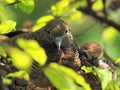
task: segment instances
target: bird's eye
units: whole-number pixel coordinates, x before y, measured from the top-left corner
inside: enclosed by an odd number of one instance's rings
[[[83,51],[82,54],[84,57],[89,58],[88,54],[86,54],[88,53]]]
[[[67,34],[69,30],[67,28],[65,31],[65,34]]]

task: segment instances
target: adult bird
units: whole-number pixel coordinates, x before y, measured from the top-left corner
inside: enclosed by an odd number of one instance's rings
[[[60,64],[64,65],[71,68],[76,71],[79,71],[80,69],[81,64],[80,60],[77,46],[74,41],[73,37],[69,28],[67,24],[62,20],[58,18],[56,18],[47,23],[44,27],[39,30],[35,32],[30,32],[23,34],[17,35],[13,37],[7,38],[9,39],[4,40],[4,42],[12,46],[18,47],[17,43],[16,45],[16,40],[20,38],[22,38],[28,40],[34,40],[38,42],[41,47],[43,47],[46,52],[48,58],[47,59],[47,63],[45,64],[49,64],[51,62],[56,62]],[[39,71],[37,68],[36,70],[32,71],[31,78],[32,83],[36,86],[45,87],[49,85],[50,85],[48,80],[45,77],[43,73],[37,71]],[[37,73],[38,75],[35,74]],[[40,84],[41,82],[41,86]]]
[[[17,39],[21,38],[29,40],[33,40],[37,41],[40,45],[41,46],[44,48],[48,57],[47,63],[52,62],[56,62],[72,68],[75,70],[78,70],[81,64],[80,62],[79,55],[78,51],[77,46],[74,41],[73,37],[69,28],[67,24],[68,23],[66,23],[62,20],[58,18],[56,18],[54,19],[47,23],[48,24],[39,30],[35,32],[31,32],[23,34],[17,35],[14,37],[10,38],[4,41],[10,45],[15,46],[17,46],[16,41]]]

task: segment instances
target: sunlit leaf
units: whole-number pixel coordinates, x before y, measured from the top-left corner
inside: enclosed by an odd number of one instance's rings
[[[7,55],[2,47],[0,47],[0,55],[4,57],[8,56]]]
[[[96,68],[94,67],[95,70],[100,80],[102,85],[102,89],[104,90],[108,84],[112,79],[112,73],[109,71],[104,69]]]
[[[119,63],[120,63],[120,58],[118,58],[115,62],[116,64]]]
[[[84,21],[84,17],[83,13],[78,11],[75,11],[71,13],[70,16],[70,20],[73,22],[79,23],[83,21]],[[78,16],[79,16],[79,17],[78,18]],[[80,20],[80,21],[79,22],[79,20]]]
[[[25,52],[19,50],[16,48],[10,48],[9,53],[10,57],[12,58],[12,62],[14,66],[15,66],[19,69],[22,69],[29,70],[32,64],[32,61],[30,57],[29,58],[29,54],[28,56]]]
[[[106,51],[107,55],[108,55],[114,60],[118,59],[120,56],[120,36],[118,32],[115,28],[111,27],[108,27],[108,29],[107,27],[103,33],[103,37],[102,38],[104,43],[104,47]]]
[[[30,13],[34,10],[34,0],[20,0],[20,3],[18,3],[19,8],[23,11],[29,14]]]
[[[118,84],[117,85],[116,81],[112,80],[113,81],[109,82],[107,86],[104,90],[120,90],[120,88]]]
[[[10,73],[5,77],[10,77],[17,78],[24,79],[28,81],[29,79],[29,75],[26,71],[22,70],[12,73]]]
[[[55,4],[57,5],[52,5],[51,8],[51,10],[53,14],[58,16],[62,14],[66,7],[69,5],[70,1],[71,0],[60,0],[60,1]]]
[[[93,10],[98,11],[103,9],[103,5],[102,0],[96,0],[92,7]]]
[[[17,0],[5,0],[6,3],[13,3]]]
[[[12,80],[4,77],[2,77],[2,81],[4,85],[10,85],[12,82]]]
[[[7,20],[8,16],[5,8],[4,5],[0,4],[0,22],[5,21],[3,20]]]
[[[103,34],[103,40],[106,42],[112,41],[111,42],[115,40],[118,36],[118,33],[116,29],[112,27],[107,27],[109,28],[106,28]]]
[[[0,34],[3,34],[8,33],[14,29],[16,25],[16,22],[15,21],[7,20],[5,21],[0,24]]]
[[[87,0],[80,0],[78,1],[73,3],[69,5],[69,8],[71,9],[75,8],[74,9],[78,8],[82,6],[85,6],[87,4]]]
[[[33,31],[39,30],[41,28],[46,25],[46,23],[55,18],[53,17],[55,16],[49,15],[45,15],[47,16],[40,17],[37,21],[35,25],[33,27]]]
[[[84,73],[89,73],[93,71],[93,68],[91,67],[82,66],[82,68],[80,68],[86,72]]]
[[[82,88],[78,87],[75,83],[73,79],[66,75],[66,73],[64,73],[64,72],[57,69],[53,68],[49,66],[45,68],[44,71],[45,74],[56,88],[59,90],[84,90]]]
[[[46,63],[47,57],[45,52],[43,48],[41,47],[40,46],[36,41],[32,40],[30,40],[18,39],[17,41],[18,45],[30,55],[31,55],[31,57],[35,60],[42,66]]]
[[[63,72],[67,75],[71,77],[71,79],[72,77],[74,81],[75,80],[77,84],[78,84],[82,86],[84,86],[82,87],[86,90],[91,90],[89,84],[86,83],[84,79],[81,75],[79,75],[71,69],[64,66],[59,65],[55,63],[51,63],[50,66],[55,69],[59,70]]]

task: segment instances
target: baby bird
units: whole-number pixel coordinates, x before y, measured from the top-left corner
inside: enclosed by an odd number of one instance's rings
[[[94,66],[99,67],[104,69],[109,70],[111,71],[113,75],[113,79],[116,80],[117,78],[116,68],[114,64],[113,65],[112,61],[108,60],[107,61],[106,63],[103,59],[104,55],[104,53],[101,47],[98,43],[92,42],[87,42],[85,43],[80,46],[80,50],[79,50],[81,62],[82,66]]]

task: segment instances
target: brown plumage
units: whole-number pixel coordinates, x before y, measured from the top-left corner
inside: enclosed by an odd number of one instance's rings
[[[100,59],[101,59],[103,55],[103,51],[100,45],[94,42],[85,42],[87,43],[83,43],[80,47],[79,53],[80,51],[80,57],[82,61],[82,63],[81,61],[82,65],[89,66],[99,66],[99,63],[98,63]]]
[[[35,32],[32,32],[24,34],[18,35],[14,37],[10,38],[5,41],[6,42],[11,45],[14,46],[16,46],[16,41],[18,38],[22,38],[30,40],[36,40],[45,50],[48,57],[47,63],[52,62],[52,61],[55,62],[59,62],[61,64],[65,65],[74,69],[75,70],[79,69],[80,65],[80,61],[79,56],[77,49],[77,47],[75,43],[69,28],[68,25],[62,20],[57,18],[49,22],[48,23],[48,24],[41,29]]]
[[[17,46],[16,41],[19,38],[23,38],[29,40],[36,40],[40,45],[41,46],[45,49],[48,59],[47,60],[47,64],[49,64],[51,62],[56,62],[58,63],[69,67],[76,71],[78,71],[80,69],[81,63],[79,57],[79,55],[77,47],[74,41],[73,37],[69,28],[67,24],[62,20],[58,18],[55,18],[55,19],[47,23],[48,24],[39,30],[35,32],[31,32],[23,34],[17,35],[14,37],[12,37],[4,41],[5,42],[12,46]],[[33,85],[42,87],[46,87],[50,85],[49,81],[48,80],[41,71],[36,69],[37,70],[32,71],[31,74],[31,81]],[[40,84],[41,82],[41,86]],[[34,76],[35,75],[37,76]]]

